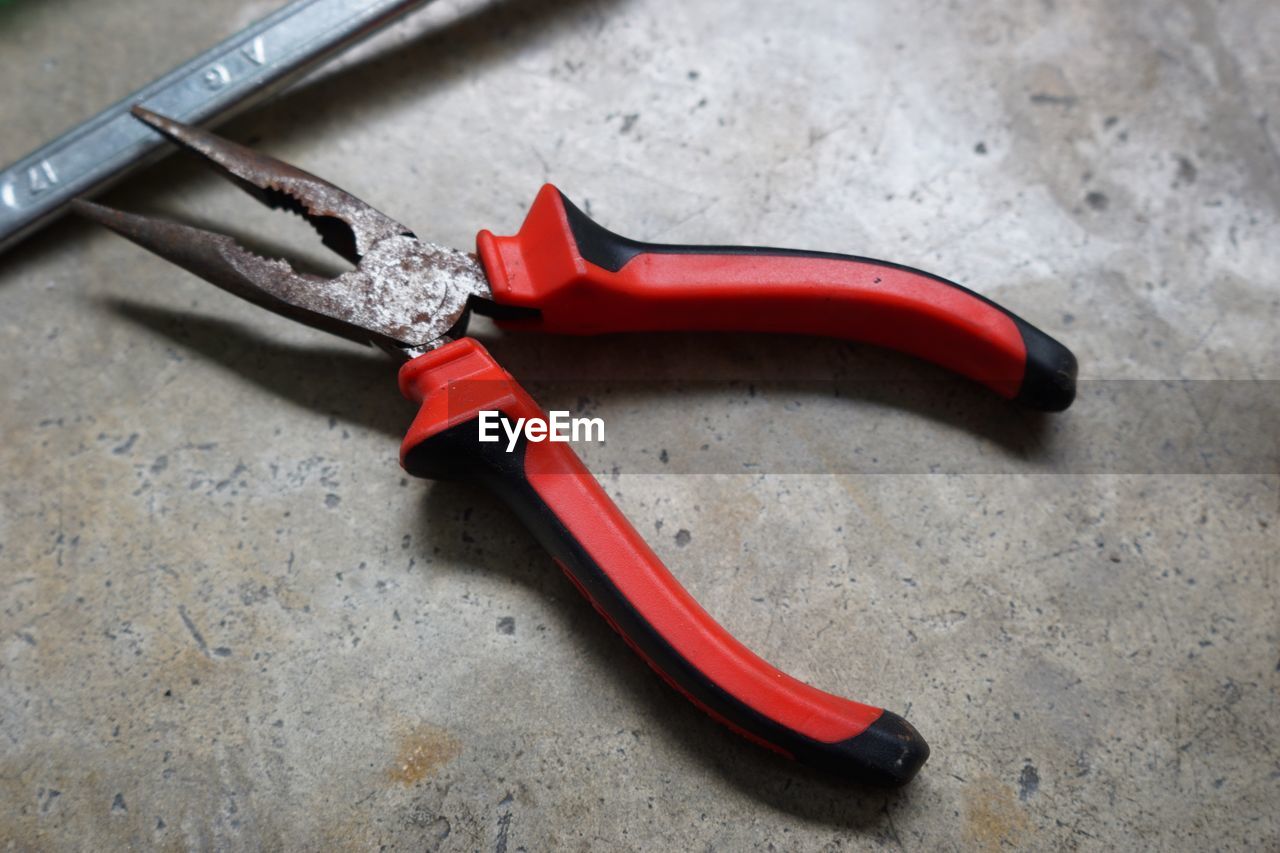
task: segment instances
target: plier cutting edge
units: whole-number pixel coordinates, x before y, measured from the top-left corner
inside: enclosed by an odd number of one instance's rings
[[[940,364],[1036,409],[1064,410],[1075,397],[1076,359],[1064,345],[987,299],[938,277],[899,265],[852,256],[782,249],[656,245],[623,238],[594,223],[551,185],[543,186],[519,232],[511,237],[480,231],[477,255],[434,245],[340,188],[283,162],[138,107],[134,115],[181,145],[201,154],[265,204],[294,211],[311,222],[327,246],[356,266],[332,280],[295,271],[287,261],[256,256],[226,235],[78,201],[75,210],[235,295],[295,320],[401,356],[400,391],[422,405],[401,446],[401,464],[412,475],[440,479],[475,478],[513,507],[579,590],[660,676],[716,720],[757,744],[846,778],[884,785],[904,785],[926,761],[930,749],[912,725],[895,713],[823,692],[772,667],[731,636],[679,585],[566,443],[522,441],[509,453],[504,443],[480,442],[477,425],[481,411],[498,411],[504,419],[546,418],[539,406],[477,341],[463,336],[470,311],[491,315],[504,328],[575,334],[662,330],[725,330],[813,334],[858,340],[902,350]]]

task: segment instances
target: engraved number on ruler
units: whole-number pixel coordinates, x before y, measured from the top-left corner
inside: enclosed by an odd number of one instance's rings
[[[49,160],[42,160],[37,164],[30,167],[27,172],[28,193],[33,196],[38,195],[52,188],[58,181],[58,174]]]
[[[257,36],[250,42],[241,47],[241,53],[252,62],[256,65],[262,65],[266,62],[265,44],[262,36]]]
[[[207,69],[202,76],[203,81],[208,88],[215,91],[222,89],[232,81],[232,73],[224,63],[219,62]],[[263,37],[258,36],[240,47],[240,53],[253,64],[259,66],[265,64],[266,58],[265,43]]]

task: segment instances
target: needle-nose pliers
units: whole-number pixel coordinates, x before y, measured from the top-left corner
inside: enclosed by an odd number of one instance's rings
[[[1062,344],[989,300],[944,279],[903,266],[858,257],[787,249],[658,245],[629,240],[598,226],[550,184],[542,188],[518,233],[508,237],[480,231],[475,255],[435,245],[345,191],[309,173],[206,132],[137,107],[135,115],[174,141],[201,154],[265,204],[298,212],[314,225],[326,245],[356,266],[333,279],[295,271],[287,261],[258,256],[223,234],[80,201],[77,210],[231,293],[295,320],[400,355],[400,391],[422,405],[401,446],[401,463],[410,474],[431,478],[479,480],[512,506],[579,590],[658,674],[712,717],[755,743],[845,777],[893,786],[910,780],[930,753],[916,729],[895,713],[823,692],[779,671],[747,649],[709,616],[668,571],[566,443],[520,441],[509,451],[505,442],[479,441],[480,413],[495,411],[510,422],[547,416],[480,343],[464,336],[469,311],[490,315],[504,328],[578,334],[652,330],[730,330],[818,334],[870,342],[915,354],[985,384],[1001,395],[1043,410],[1064,410],[1075,396],[1076,359]]]

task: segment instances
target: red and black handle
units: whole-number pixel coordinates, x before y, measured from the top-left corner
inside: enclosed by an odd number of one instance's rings
[[[479,412],[498,411],[505,419],[546,418],[541,409],[479,343],[465,338],[410,361],[400,372],[401,391],[422,406],[402,445],[401,462],[410,474],[437,479],[466,479],[481,482],[505,500],[520,516],[580,591],[655,671],[709,715],[750,740],[808,764],[859,781],[898,786],[910,780],[928,757],[929,747],[911,725],[894,713],[828,694],[784,674],[755,655],[715,622],[674,578],[565,443],[525,441],[509,453],[504,442],[480,442]]]
[[[991,387],[1002,396],[1048,412],[1064,410],[1074,400],[1077,362],[1070,350],[1040,330],[982,296],[949,281],[915,269],[860,257],[785,249],[647,244],[622,237],[597,225],[550,184],[542,188],[518,234],[509,237],[481,231],[476,244],[491,285],[496,317],[503,326],[573,334],[673,330],[784,332],[840,337],[886,346],[920,356]]]

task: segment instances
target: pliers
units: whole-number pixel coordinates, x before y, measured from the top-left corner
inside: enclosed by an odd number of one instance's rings
[[[719,626],[667,570],[566,443],[521,440],[515,448],[479,440],[479,413],[498,411],[502,419],[547,418],[536,403],[478,342],[464,336],[470,311],[490,315],[503,328],[574,334],[659,330],[725,330],[813,334],[859,340],[902,350],[940,364],[1038,410],[1063,410],[1075,395],[1076,359],[1064,345],[987,299],[950,281],[903,266],[852,256],[785,249],[660,245],[627,239],[598,226],[551,185],[543,186],[518,233],[508,237],[480,231],[475,255],[419,240],[409,229],[322,178],[204,131],[136,107],[135,115],[177,143],[202,155],[270,207],[292,210],[312,223],[327,246],[356,266],[333,279],[295,271],[287,261],[255,255],[224,234],[78,201],[76,210],[233,294],[295,320],[400,356],[399,390],[421,406],[402,444],[400,461],[408,473],[432,479],[477,479],[511,505],[581,593],[663,679],[716,720],[759,745],[849,779],[892,786],[907,783],[927,759],[930,748],[912,725],[895,713],[823,692],[770,666]]]

